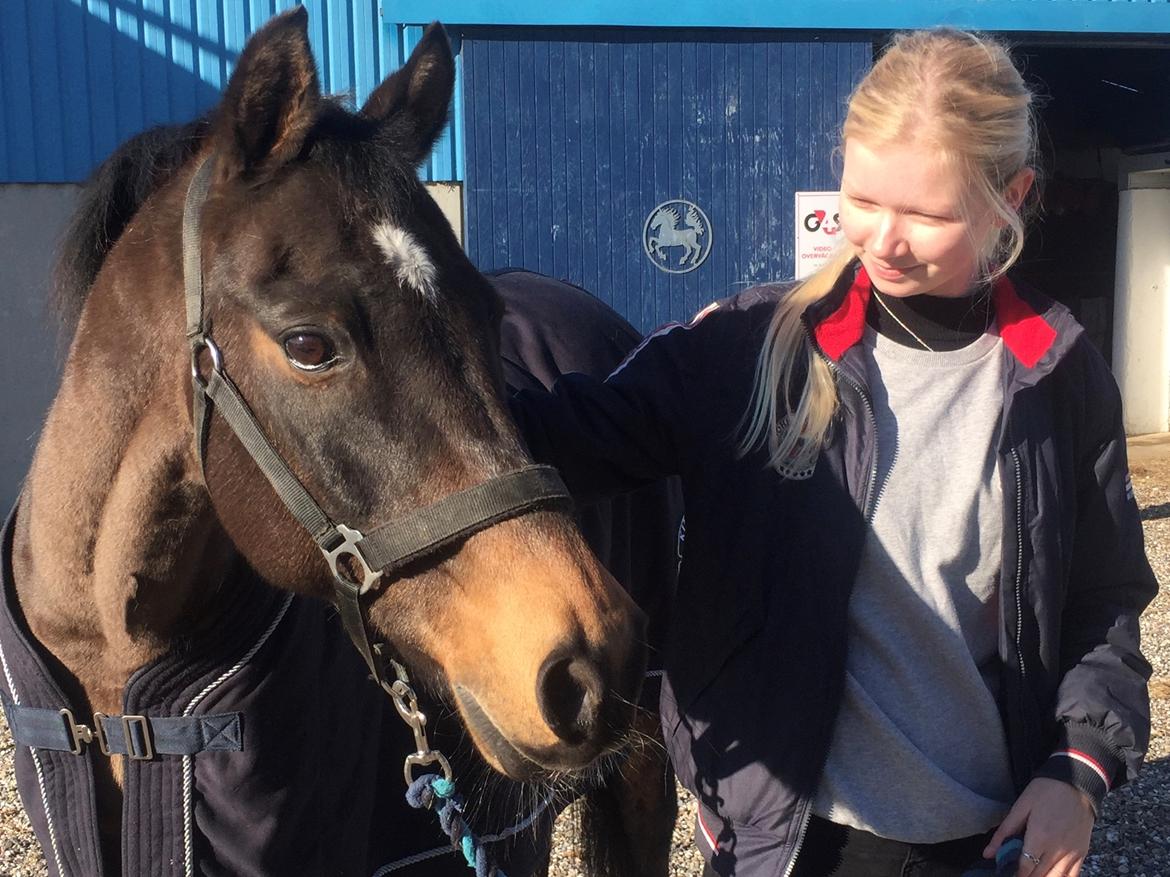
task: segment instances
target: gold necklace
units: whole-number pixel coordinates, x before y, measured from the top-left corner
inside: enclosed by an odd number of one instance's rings
[[[878,290],[874,287],[872,291],[874,297],[885,312],[906,332],[928,352],[937,352],[903,322],[888,306],[883,300]]]

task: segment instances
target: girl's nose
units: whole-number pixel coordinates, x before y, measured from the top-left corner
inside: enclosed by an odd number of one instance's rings
[[[899,217],[891,211],[883,214],[867,247],[873,255],[886,259],[901,255],[906,249],[905,242],[901,233]]]

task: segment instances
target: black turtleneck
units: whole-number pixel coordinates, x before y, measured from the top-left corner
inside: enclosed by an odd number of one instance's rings
[[[907,347],[922,349],[923,345],[909,333],[916,335],[931,349],[937,351],[954,351],[971,344],[989,328],[994,318],[990,287],[981,286],[971,295],[959,298],[941,297],[924,294],[907,297],[890,297],[871,287],[871,294],[866,316],[867,324],[880,334]]]

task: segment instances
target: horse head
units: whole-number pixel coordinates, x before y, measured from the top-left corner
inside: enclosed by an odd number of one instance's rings
[[[181,347],[182,289],[178,236],[183,198],[197,165],[210,158],[199,240],[204,318],[215,338],[215,357],[246,400],[265,438],[328,518],[367,531],[531,463],[505,405],[497,339],[502,307],[489,283],[472,266],[416,173],[447,121],[455,65],[443,28],[432,24],[405,65],[380,85],[357,114],[320,95],[303,8],[276,17],[248,41],[211,121],[198,156],[147,204],[103,268],[104,297],[120,295],[106,275],[139,262],[139,277],[171,278],[165,313],[157,314],[151,344]],[[565,509],[541,508],[495,523],[397,570],[361,600],[366,625],[391,644],[413,674],[452,699],[484,757],[500,771],[521,779],[543,768],[572,771],[586,766],[628,728],[644,662],[643,617],[592,555]],[[230,543],[267,582],[301,594],[331,599],[334,579],[318,546],[288,512],[239,438],[213,412],[201,461],[194,423],[183,466],[202,473],[214,515]],[[190,410],[190,361],[170,370],[169,387]],[[207,349],[196,355],[195,369],[212,369]],[[82,316],[81,343],[95,334]]]

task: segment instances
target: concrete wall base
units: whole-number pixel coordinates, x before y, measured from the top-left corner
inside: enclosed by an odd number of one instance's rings
[[[0,431],[0,503],[5,514],[16,498],[33,453],[45,414],[57,388],[64,351],[59,351],[57,326],[48,309],[49,276],[60,236],[77,201],[80,187],[74,184],[0,185],[0,288],[0,410],[4,427]]]

